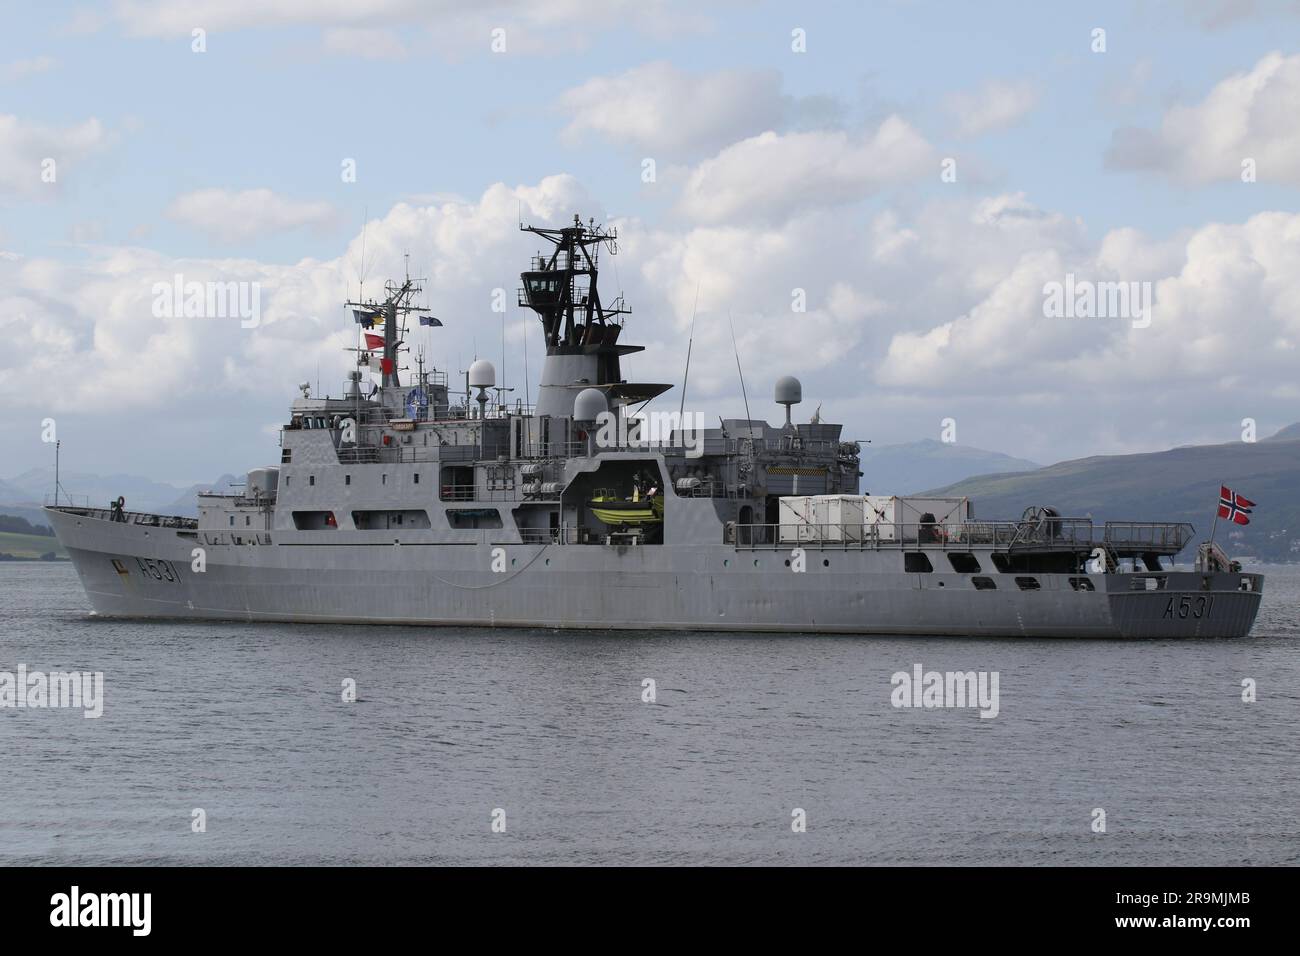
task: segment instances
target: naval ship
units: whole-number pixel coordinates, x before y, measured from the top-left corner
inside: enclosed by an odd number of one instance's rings
[[[791,421],[803,387],[791,376],[772,384],[785,422],[719,418],[713,428],[680,409],[659,414],[668,424],[650,435],[648,406],[672,386],[625,379],[622,360],[644,349],[622,339],[629,310],[621,295],[606,308],[597,288],[600,253],[617,251],[615,230],[576,217],[560,229],[519,224],[542,248],[522,275],[517,304],[534,312],[542,325],[546,351],[534,405],[508,400],[489,361],[475,361],[461,382],[420,359],[411,377],[407,328],[412,316],[432,327],[418,280],[388,281],[384,297],[346,303],[357,326],[356,361],[340,398],[314,396],[305,384],[280,431],[280,462],[250,471],[241,490],[199,494],[196,519],[130,511],[121,497],[102,508],[54,503],[45,513],[73,562],[96,614],[111,617],[562,628],[1102,638],[1239,637],[1249,633],[1260,604],[1263,577],[1245,572],[1213,543],[1201,544],[1191,568],[1171,563],[1193,540],[1188,524],[1139,521],[1097,523],[1032,505],[1016,520],[984,520],[966,499],[898,497],[861,492],[860,446],[817,414],[806,424]]]

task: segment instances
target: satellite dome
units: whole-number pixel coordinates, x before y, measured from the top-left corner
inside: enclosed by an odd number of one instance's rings
[[[604,413],[608,411],[608,402],[606,396],[601,390],[594,388],[587,388],[577,394],[574,404],[574,420],[582,422],[594,422]]]
[[[470,367],[468,383],[470,387],[483,389],[495,387],[495,369],[490,361],[484,359],[473,362]]]
[[[774,390],[776,403],[786,405],[799,404],[802,400],[802,389],[800,381],[792,376],[784,376],[776,382]]]

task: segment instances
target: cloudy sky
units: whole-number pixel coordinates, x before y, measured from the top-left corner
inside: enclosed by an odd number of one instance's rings
[[[606,299],[622,290],[634,310],[625,338],[650,348],[624,365],[629,378],[679,383],[697,288],[700,301],[688,406],[712,414],[743,415],[727,316],[735,321],[752,412],[777,419],[770,386],[786,372],[804,380],[804,419],[818,406],[851,437],[883,443],[939,437],[943,418],[955,419],[958,441],[1043,461],[1238,439],[1243,417],[1257,420],[1260,436],[1300,418],[1300,1],[1286,0],[1131,0],[1113,3],[752,2],[341,0],[58,0],[4,7],[0,43],[0,434],[0,478],[52,461],[40,424],[55,418],[67,468],[191,483],[279,459],[275,434],[300,381],[341,392],[355,330],[341,304],[364,280],[373,292],[409,262],[446,327],[423,333],[435,365],[456,373],[479,353],[500,362],[504,316],[492,310],[494,289],[512,290],[534,244],[518,232],[518,220],[557,226],[578,213],[617,226],[621,250],[602,272]],[[258,284],[262,319],[155,317],[153,285],[174,278]],[[1065,280],[1151,283],[1150,324],[1124,317],[1046,317],[1044,287]],[[523,386],[525,345],[534,384],[542,350],[539,326],[512,305],[505,316],[507,384]]]

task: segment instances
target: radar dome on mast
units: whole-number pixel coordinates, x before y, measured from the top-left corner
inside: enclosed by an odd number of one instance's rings
[[[495,387],[496,382],[495,375],[495,369],[492,363],[484,358],[470,364],[468,383],[470,387],[483,389]]]
[[[475,399],[479,406],[479,419],[486,417],[486,406],[489,399],[486,390],[496,386],[495,369],[491,362],[485,359],[473,361],[466,376],[468,385],[471,389],[479,389]]]
[[[605,393],[595,388],[586,388],[576,395],[574,404],[573,417],[576,422],[595,422],[600,416],[608,411],[608,403]]]
[[[776,382],[774,389],[775,402],[785,406],[786,412],[786,426],[791,425],[791,409],[794,404],[802,403],[802,387],[800,381],[792,376],[784,376]]]

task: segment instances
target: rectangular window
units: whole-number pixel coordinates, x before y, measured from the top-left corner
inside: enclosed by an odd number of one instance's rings
[[[235,523],[235,516],[230,514],[229,518],[229,522],[231,527],[233,527]]]
[[[1022,590],[1038,590],[1042,587],[1039,582],[1035,577],[1023,576],[1019,576],[1015,578],[1017,586]]]
[[[475,498],[474,471],[472,466],[449,466],[442,466],[441,477],[440,499],[444,501],[469,501]]]
[[[382,474],[384,475],[381,475],[381,484],[386,485],[386,474]]]
[[[966,574],[976,574],[980,572],[981,568],[978,561],[973,554],[964,552],[951,552],[947,555],[951,564],[955,572]]]
[[[352,512],[353,521],[357,530],[386,530],[394,528],[427,529],[431,527],[428,513],[423,510],[407,509],[405,510],[357,510]]]
[[[345,475],[345,485],[346,485],[350,486],[351,482],[351,478],[350,474],[346,474],[348,475]]]
[[[314,487],[315,483],[315,477],[316,476],[313,475],[309,476],[309,485]]]
[[[907,553],[904,555],[905,569],[905,573],[929,573],[934,570],[928,556],[923,553]]]
[[[447,509],[446,513],[450,526],[454,529],[468,529],[472,528],[499,529],[503,527],[499,509],[483,509]]]
[[[420,473],[415,473],[413,477],[413,483],[417,485],[420,483]]]
[[[251,525],[251,516],[247,515],[245,517],[245,521],[246,527]]]
[[[293,511],[292,516],[295,528],[299,530],[337,530],[337,523],[332,512],[328,511]]]
[[[990,577],[981,577],[977,576],[972,578],[972,582],[975,588],[979,590],[996,590],[996,583]]]

